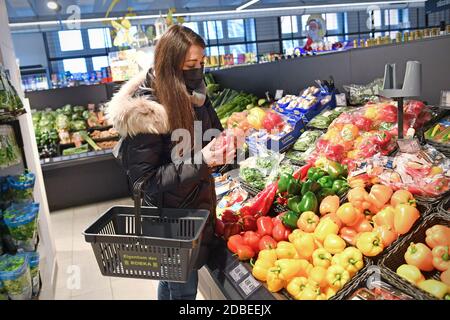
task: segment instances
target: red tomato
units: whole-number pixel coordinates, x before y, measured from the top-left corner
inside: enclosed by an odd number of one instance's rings
[[[277,243],[271,236],[267,235],[263,236],[262,236],[259,241],[259,251],[266,249],[274,249],[277,247]]]
[[[260,235],[257,233],[252,231],[248,231],[243,234],[244,243],[252,248],[255,252],[259,252],[259,247]]]
[[[227,246],[230,251],[234,253],[237,253],[237,247],[240,245],[245,245],[244,238],[240,235],[237,234],[230,237],[227,243]]]
[[[273,236],[274,240],[278,242],[283,241],[287,241],[288,237],[290,233],[290,230],[287,228],[281,223],[276,223],[278,224],[274,226],[273,231]]]
[[[265,216],[257,219],[256,226],[257,224],[257,233],[261,236],[269,235],[270,236],[272,235],[273,227],[273,222],[271,218],[266,216]]]

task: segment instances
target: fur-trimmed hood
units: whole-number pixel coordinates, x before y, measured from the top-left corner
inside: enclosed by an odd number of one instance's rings
[[[119,132],[122,137],[131,136],[135,136],[139,134],[167,134],[170,130],[170,126],[168,116],[165,107],[147,96],[139,96],[135,94],[146,80],[147,72],[142,72],[123,85],[121,89],[117,92],[109,103],[106,112],[107,117],[112,122],[115,129]]]

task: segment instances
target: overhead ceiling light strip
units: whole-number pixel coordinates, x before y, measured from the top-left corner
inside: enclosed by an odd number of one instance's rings
[[[240,11],[260,1],[261,0],[252,0],[248,2],[241,6],[237,8],[236,7],[236,11]]]
[[[318,5],[300,6],[290,7],[268,8],[248,9],[239,11],[235,10],[199,12],[186,12],[173,14],[174,17],[183,16],[200,16],[223,15],[233,15],[245,13],[253,13],[275,11],[287,11],[307,9],[333,8],[350,7],[376,5],[399,4],[424,3],[424,0],[406,0],[402,1],[381,1],[375,2],[353,3],[347,3],[328,5]],[[34,22],[12,23],[8,24],[11,28],[15,27],[42,26],[57,25],[61,22],[54,20],[56,21],[38,21]],[[119,17],[111,17],[109,18],[95,18],[71,20],[66,20],[60,21],[64,24],[69,23],[91,23],[117,20]],[[160,15],[147,15],[126,17],[128,20],[132,20],[155,19],[160,17]]]

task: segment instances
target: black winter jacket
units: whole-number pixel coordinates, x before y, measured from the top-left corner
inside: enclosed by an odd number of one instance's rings
[[[175,163],[171,161],[172,142],[168,116],[163,106],[157,102],[146,84],[146,74],[142,73],[124,85],[109,104],[107,112],[115,127],[123,138],[119,153],[122,164],[132,185],[141,177],[148,174],[152,175],[145,188],[145,204],[150,205],[155,205],[166,208],[181,208],[206,209],[210,211],[211,217],[215,218],[216,198],[214,184],[210,170],[206,163],[198,164]],[[212,128],[223,129],[218,118],[209,101],[207,101],[203,107],[195,107],[196,120],[203,121],[203,131]],[[141,92],[147,90],[147,94]],[[209,142],[205,141],[204,146]]]

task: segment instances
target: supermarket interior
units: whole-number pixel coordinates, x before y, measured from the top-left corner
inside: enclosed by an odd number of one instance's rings
[[[0,300],[342,300],[450,300],[450,2],[435,0],[376,1],[332,0],[0,0]],[[189,140],[187,153],[200,151],[200,163],[192,163],[178,147],[178,129],[191,133],[198,129],[195,121],[201,121],[200,144]],[[215,139],[206,139],[208,129],[218,129]]]

